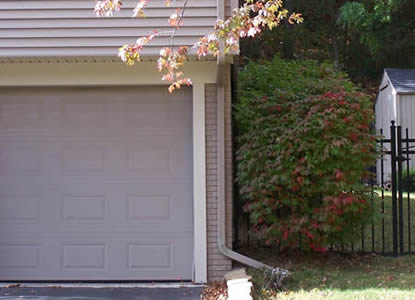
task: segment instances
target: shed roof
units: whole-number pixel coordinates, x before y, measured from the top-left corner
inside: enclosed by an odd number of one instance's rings
[[[386,67],[385,72],[390,80],[390,81],[397,93],[410,93],[415,92],[415,69],[403,69],[387,68]]]

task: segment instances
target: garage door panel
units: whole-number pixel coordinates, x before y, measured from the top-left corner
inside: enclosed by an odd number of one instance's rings
[[[19,95],[14,95],[10,94],[4,97],[0,104],[0,126],[3,128],[10,128],[14,129],[25,128],[39,128],[43,127],[44,121],[44,116],[42,106],[42,99],[38,96],[32,96],[26,95],[26,97],[22,97]]]
[[[0,222],[39,222],[40,218],[40,204],[41,198],[39,194],[30,194],[14,193],[6,194],[2,193],[4,194],[0,194],[0,204],[1,208],[0,213]]]
[[[72,194],[64,195],[62,202],[62,216],[63,222],[103,222],[105,218],[106,203],[105,194],[81,195]]]
[[[131,185],[130,183],[122,183],[118,184],[108,183],[104,186],[95,185],[91,182],[86,185],[69,184],[59,189],[63,191],[55,202],[61,204],[62,220],[56,224],[54,230],[69,231],[76,231],[82,228],[89,231],[135,232],[144,232],[149,231],[160,232],[192,232],[192,227],[192,215],[193,209],[189,202],[192,197],[192,191],[189,187],[189,183],[173,183],[156,184],[152,183]]]
[[[51,280],[51,276],[58,277],[62,280],[80,280],[80,278],[94,278],[94,280],[106,280],[114,276],[120,280],[131,280],[166,279],[179,280],[191,278],[191,269],[186,266],[186,261],[192,256],[191,243],[187,236],[179,236],[172,240],[165,236],[157,237],[141,236],[120,237],[111,239],[105,236],[99,236],[92,243],[87,237],[83,238],[76,236],[66,236],[52,239],[48,236],[38,236],[35,242],[32,238],[24,242],[18,242],[12,241],[0,244],[0,280],[7,280],[12,276],[17,277],[21,280],[33,280],[34,275],[39,280]],[[181,249],[190,249],[185,251]]]
[[[187,199],[192,198],[192,190],[188,188],[189,184],[182,184],[165,184],[160,186],[156,184],[150,185],[141,185],[127,188],[124,194],[126,201],[125,209],[126,219],[129,224],[138,224],[144,231],[149,226],[155,226],[160,229],[164,227],[166,231],[171,232],[176,228],[175,232],[192,231],[192,222],[186,221],[192,219],[193,207]]]
[[[37,243],[5,243],[3,242],[0,246],[0,269],[40,269],[40,252],[41,246]]]
[[[64,99],[60,99],[60,111],[58,123],[60,127],[69,128],[99,128],[106,127],[106,120],[110,119],[110,108],[111,108],[108,104],[108,100],[103,100],[98,102],[95,97],[92,97],[88,99],[83,98],[79,99],[69,98]]]
[[[0,98],[0,280],[177,280],[192,278],[193,237],[192,170],[192,118],[191,89],[182,89],[171,97],[163,87],[119,88],[35,88],[1,89],[4,93]]]
[[[36,144],[31,144],[21,145],[4,145],[0,146],[0,168],[7,171],[12,172],[35,172],[39,173],[43,158],[41,153],[41,149],[40,145]]]
[[[192,197],[192,192],[188,182],[181,183],[147,184],[114,183],[100,184],[96,180],[88,182],[76,181],[70,184],[60,185],[4,185],[0,186],[1,191],[0,196],[0,224],[9,223],[14,223],[17,230],[66,232],[84,230],[88,231],[129,232],[146,231],[150,230],[172,232],[192,231],[192,217],[193,209],[189,202]],[[28,228],[22,227],[19,223],[25,224],[29,223],[41,225]]]

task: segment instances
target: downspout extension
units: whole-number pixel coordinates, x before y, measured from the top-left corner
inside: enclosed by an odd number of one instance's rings
[[[289,271],[281,268],[274,268],[261,262],[236,252],[226,246],[226,218],[225,195],[225,72],[225,59],[224,55],[221,51],[217,57],[217,149],[218,155],[217,159],[218,185],[218,238],[217,242],[220,252],[225,256],[244,265],[249,266],[256,269],[263,270],[266,278],[268,278],[264,286],[266,288],[274,288],[279,289],[283,279],[289,276]],[[224,18],[224,0],[217,0],[218,17],[223,20]],[[218,46],[223,50],[223,44]]]

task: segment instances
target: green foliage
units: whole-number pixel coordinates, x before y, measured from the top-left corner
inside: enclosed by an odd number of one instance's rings
[[[317,95],[335,89],[342,89],[349,91],[353,91],[353,85],[349,80],[345,80],[346,75],[334,69],[332,65],[325,63],[320,64],[316,61],[312,60],[284,60],[276,56],[271,61],[263,60],[256,62],[251,60],[239,74],[238,105],[235,106],[236,112],[235,117],[242,132],[249,129],[252,124],[252,121],[260,117],[255,110],[250,109],[251,106],[255,105],[256,99],[266,96],[271,96],[278,92],[285,95],[289,100],[301,100],[306,98],[311,95]]]
[[[270,243],[283,242],[290,246],[296,245],[301,235],[304,244],[315,251],[323,251],[328,243],[349,240],[355,237],[363,224],[370,221],[373,214],[370,198],[370,191],[361,182],[369,176],[368,168],[376,161],[375,139],[370,133],[369,127],[373,119],[372,104],[366,95],[355,90],[348,79],[328,64],[319,65],[312,61],[301,61],[285,62],[275,57],[272,63],[261,65],[249,64],[241,76],[240,102],[236,104],[236,118],[242,129],[237,159],[238,163],[237,176],[246,211],[250,214],[252,229]]]
[[[385,67],[394,68],[415,68],[415,62],[415,20],[414,16],[415,6],[415,0],[376,0],[358,1],[336,0],[288,0],[283,3],[290,10],[300,12],[304,15],[304,23],[293,26],[285,23],[274,32],[264,31],[259,39],[242,42],[241,51],[242,55],[252,59],[265,58],[270,59],[277,54],[287,59],[300,58],[316,59],[320,62],[330,60],[340,69],[344,70],[356,81],[366,84],[370,81],[375,80],[377,85]]]
[[[393,12],[405,1],[379,0],[371,1],[371,5],[366,4],[372,10],[370,11],[366,8],[364,3],[358,2],[347,2],[340,8],[337,23],[343,27],[343,29],[355,31],[360,35],[361,40],[369,49],[372,54],[375,54],[381,50],[384,36],[384,31],[389,24],[391,24]]]
[[[407,170],[404,170],[403,172],[403,187],[404,191],[415,192],[415,169],[413,168],[414,169],[410,169],[408,173]]]

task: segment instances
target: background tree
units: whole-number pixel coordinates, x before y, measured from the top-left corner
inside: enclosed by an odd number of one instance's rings
[[[364,85],[369,81],[376,85],[385,67],[399,67],[408,68],[415,67],[415,19],[413,15],[415,8],[415,0],[373,0],[353,2],[344,0],[289,0],[290,6],[293,10],[302,12],[305,22],[297,26],[281,26],[277,32],[264,31],[257,40],[241,42],[242,56],[252,59],[265,58],[270,59],[277,54],[286,59],[295,59],[302,58],[315,59],[321,62],[326,61],[331,61],[339,68],[347,72],[353,80]]]

